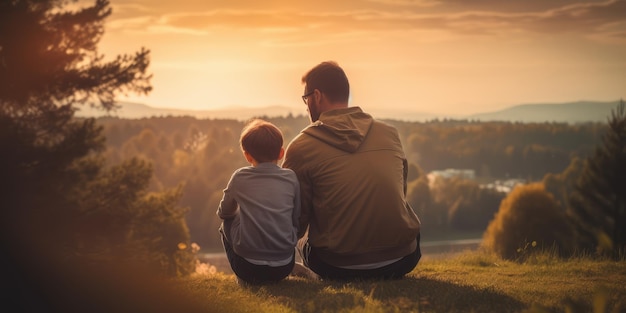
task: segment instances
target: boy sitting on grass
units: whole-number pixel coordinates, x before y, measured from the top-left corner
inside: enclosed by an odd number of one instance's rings
[[[224,220],[219,230],[227,258],[233,271],[238,278],[239,283],[259,284],[277,282],[288,276],[294,267],[298,228],[298,221],[300,213],[300,190],[297,177],[292,170],[282,168],[277,164],[284,154],[282,133],[276,126],[263,120],[255,119],[245,126],[240,137],[240,143],[245,159],[252,165],[236,170],[231,177],[217,211],[217,215]]]

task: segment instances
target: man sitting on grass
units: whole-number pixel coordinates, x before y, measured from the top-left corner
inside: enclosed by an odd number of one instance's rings
[[[408,166],[397,130],[393,127],[377,120],[357,107],[348,107],[349,85],[346,73],[334,62],[323,62],[306,73],[302,79],[305,86],[302,98],[307,106],[312,123],[293,139],[288,146],[283,167],[294,170],[300,182],[302,205],[299,233],[303,238],[299,246],[304,264],[323,279],[349,280],[354,279],[390,279],[401,278],[416,266],[421,256],[419,244],[420,238],[420,221],[406,200]]]

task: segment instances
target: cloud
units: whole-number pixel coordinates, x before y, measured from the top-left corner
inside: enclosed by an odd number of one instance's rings
[[[430,7],[437,6],[442,4],[442,1],[434,0],[365,0],[365,1],[373,3],[383,4],[386,5],[407,6],[426,7]]]
[[[522,21],[525,27],[532,30],[539,31],[545,30],[555,32],[577,32],[594,33],[602,30],[605,26],[622,21],[626,18],[626,0],[612,0],[598,3],[580,3],[566,6],[530,16]]]
[[[125,30],[129,29],[134,30],[139,29],[143,29],[157,22],[157,18],[150,16],[138,16],[134,17],[118,19],[114,19],[108,22],[107,23],[107,30],[113,30],[111,31],[120,30]]]
[[[299,34],[311,36],[324,36],[337,33],[407,31],[444,31],[452,34],[469,35],[494,35],[505,36],[522,32],[539,34],[567,33],[591,36],[620,38],[626,30],[626,26],[623,22],[626,18],[626,0],[620,0],[576,2],[562,0],[548,1],[514,1],[476,0],[477,8],[493,4],[492,9],[482,10],[472,10],[457,0],[438,1],[430,0],[363,0],[359,9],[315,10],[304,10],[292,7],[282,7],[278,9],[220,9],[190,12],[178,12],[146,17],[117,20],[111,26],[121,28],[149,28],[153,31],[176,32],[194,34],[201,34],[211,30],[229,31],[245,31],[278,34]],[[527,9],[514,11],[497,3],[523,3],[527,3]],[[547,2],[562,4],[557,7],[545,7]],[[139,10],[144,8],[130,6],[126,8]],[[380,4],[390,5],[381,8]]]
[[[176,27],[183,27],[204,29],[211,28],[252,29],[279,28],[285,28],[302,27],[302,21],[297,20],[298,14],[282,11],[258,10],[214,10],[198,13],[183,13],[171,14],[164,16],[164,20],[169,24]]]
[[[144,13],[149,12],[152,10],[148,6],[137,3],[120,3],[116,2],[111,4],[114,14],[118,15],[121,14],[131,14],[139,12]]]
[[[107,23],[107,31],[140,34],[176,34],[200,36],[207,34],[207,31],[190,27],[179,27],[171,25],[161,17],[148,16],[142,16],[118,19],[113,20]]]

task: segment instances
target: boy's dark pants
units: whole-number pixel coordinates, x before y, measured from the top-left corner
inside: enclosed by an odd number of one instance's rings
[[[229,240],[226,234],[230,234],[230,230],[231,220],[225,220],[219,230],[226,255],[232,269],[236,276],[247,283],[254,284],[258,284],[278,282],[288,276],[291,272],[294,266],[295,260],[295,253],[290,263],[283,266],[275,267],[264,265],[257,265],[249,262],[244,258],[235,253]]]

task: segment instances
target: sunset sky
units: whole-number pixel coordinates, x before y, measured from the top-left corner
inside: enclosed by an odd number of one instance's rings
[[[552,103],[585,100],[614,101],[626,96],[626,0],[371,0],[296,1],[290,0],[231,0],[217,1],[195,0],[111,0],[113,14],[107,21],[105,34],[100,45],[100,52],[111,58],[118,54],[135,52],[144,46],[150,50],[153,91],[149,96],[118,98],[159,107],[206,110],[215,108],[281,105],[306,111],[301,99],[303,88],[300,79],[307,70],[324,60],[336,60],[348,74],[352,89],[351,103],[373,113],[406,110],[450,114],[464,114],[490,111],[525,103]]]

